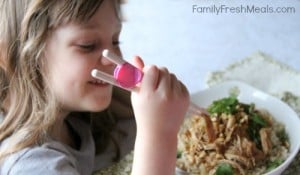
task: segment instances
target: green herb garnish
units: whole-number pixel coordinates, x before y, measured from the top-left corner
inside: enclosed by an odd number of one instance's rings
[[[263,127],[267,126],[267,122],[258,114],[256,113],[252,113],[251,115],[251,119],[254,123],[255,125]]]
[[[280,131],[276,133],[276,134],[281,142],[283,143],[289,140],[288,136],[285,130],[286,129],[281,129]]]
[[[223,98],[221,99],[213,102],[208,108],[208,112],[211,114],[219,114],[217,115],[224,113],[228,114],[232,114],[236,112],[236,107],[238,104],[239,103],[236,97],[234,96],[229,96],[231,97]]]
[[[233,169],[231,165],[227,164],[223,163],[225,164],[220,164],[217,169],[216,171],[216,175],[232,175],[234,174]]]
[[[177,153],[176,157],[177,159],[181,158],[182,154],[182,151],[178,150],[177,149]]]
[[[283,160],[279,159],[277,159],[273,161],[267,163],[267,172],[268,172],[274,169],[279,166],[279,165],[283,163]]]
[[[255,110],[255,105],[252,103],[248,105],[249,104],[244,104],[239,102],[236,96],[233,95],[219,100],[214,101],[207,109],[210,114],[214,114],[221,115],[222,113],[229,114],[234,114],[240,110],[245,112],[249,117],[248,133],[250,137],[251,140],[255,142],[256,146],[260,149],[262,148],[261,144],[261,140],[259,132],[261,128],[267,127],[268,125],[267,121],[263,118],[257,110]]]
[[[248,109],[247,113],[249,116],[248,134],[249,134],[251,140],[254,141],[257,147],[257,148],[262,149],[261,142],[261,140],[259,132],[261,129],[268,126],[268,124],[264,118],[257,112],[254,109],[255,106],[252,104],[251,106],[250,104],[249,111]]]

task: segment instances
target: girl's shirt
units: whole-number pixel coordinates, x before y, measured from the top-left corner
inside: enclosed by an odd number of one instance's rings
[[[0,175],[15,175],[17,174],[28,175],[87,175],[92,174],[94,168],[95,150],[94,142],[92,136],[89,124],[79,118],[72,117],[68,119],[68,120],[72,128],[76,131],[79,136],[81,140],[80,148],[76,150],[66,145],[56,141],[52,140],[40,146],[26,148],[18,152],[11,155],[5,159],[0,167]],[[0,149],[5,143],[5,141],[1,144]]]
[[[59,142],[52,140],[42,145],[24,149],[6,158],[1,166],[0,164],[0,175],[15,175],[17,174],[28,175],[90,175],[94,171],[111,165],[115,156],[115,150],[112,143],[105,151],[95,157],[95,146],[90,127],[90,124],[79,118],[69,116],[68,121],[72,128],[78,135],[80,137],[81,143],[79,150],[75,150],[75,149]],[[126,133],[126,136],[117,134],[117,132],[112,133],[118,141],[121,157],[125,156],[129,152],[133,150],[136,130],[135,119],[133,117],[129,119],[118,120],[118,128]],[[0,150],[6,141],[1,144],[0,142]],[[0,119],[3,117],[0,113]]]

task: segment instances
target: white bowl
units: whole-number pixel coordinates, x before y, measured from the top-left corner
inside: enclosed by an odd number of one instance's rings
[[[282,173],[286,169],[298,152],[300,147],[300,139],[299,135],[300,131],[300,120],[297,114],[285,103],[280,100],[257,89],[251,86],[241,82],[237,81],[229,81],[227,82],[221,83],[210,88],[196,93],[191,96],[191,100],[196,104],[202,107],[206,107],[214,101],[224,97],[228,97],[230,92],[233,88],[237,88],[240,91],[237,97],[240,102],[247,103],[253,103],[259,108],[263,108],[269,111],[274,118],[285,125],[286,133],[288,134],[290,143],[290,150],[288,158],[279,166],[273,170],[264,175],[278,175]],[[176,169],[176,175],[186,175],[177,168]]]

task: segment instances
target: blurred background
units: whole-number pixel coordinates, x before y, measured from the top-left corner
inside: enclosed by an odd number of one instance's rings
[[[265,53],[277,60],[287,64],[300,72],[300,0],[252,0],[250,1],[242,0],[134,0],[129,0],[123,7],[123,11],[126,19],[120,39],[124,57],[129,62],[134,55],[140,55],[144,60],[146,64],[154,64],[166,67],[185,83],[191,93],[196,92],[205,88],[205,80],[209,72],[225,69],[229,65],[254,53],[260,51]],[[259,9],[255,12],[238,12],[236,9],[241,8],[254,7]],[[272,8],[274,12],[278,9],[278,13],[271,13]],[[235,8],[230,12],[230,8]],[[219,13],[216,12],[219,7]]]

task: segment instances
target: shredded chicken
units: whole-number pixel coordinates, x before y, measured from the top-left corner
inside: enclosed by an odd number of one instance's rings
[[[240,175],[249,174],[248,170],[254,169],[257,165],[263,165],[270,156],[272,152],[272,145],[271,134],[273,125],[272,124],[272,117],[264,111],[263,116],[268,122],[268,127],[265,127],[259,130],[260,141],[261,145],[259,145],[251,139],[248,132],[250,120],[248,115],[242,110],[233,115],[223,113],[217,116],[215,115],[210,116],[206,115],[189,117],[185,122],[185,127],[182,128],[179,134],[179,149],[182,153],[181,158],[178,159],[177,166],[182,169],[193,174],[215,174],[217,166],[221,163],[225,163],[229,164],[233,167],[235,174],[242,174]]]
[[[262,128],[259,132],[261,139],[263,151],[265,154],[269,154],[272,148],[272,143],[270,139],[271,137],[271,128]]]

